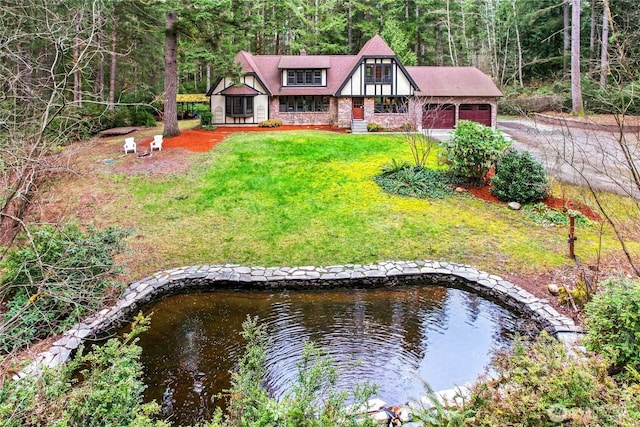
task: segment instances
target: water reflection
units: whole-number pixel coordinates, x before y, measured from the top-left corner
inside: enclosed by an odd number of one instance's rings
[[[379,385],[378,397],[390,403],[401,403],[418,397],[424,390],[418,378],[426,380],[435,389],[450,388],[472,380],[483,371],[492,348],[509,344],[516,320],[508,311],[478,296],[460,290],[429,286],[370,290],[304,291],[274,293],[219,291],[203,294],[178,295],[154,305],[151,329],[141,337],[148,398],[161,402],[164,414],[179,424],[192,424],[210,417],[215,406],[219,404],[217,395],[229,386],[230,372],[244,350],[240,334],[246,315],[257,316],[265,323],[273,343],[267,354],[268,385],[273,396],[281,396],[294,379],[305,342],[311,340],[331,357],[340,374],[341,386],[347,389],[366,380]]]

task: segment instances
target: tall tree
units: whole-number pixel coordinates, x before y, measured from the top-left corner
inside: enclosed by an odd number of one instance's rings
[[[580,28],[581,0],[572,0],[571,41],[571,82],[572,104],[572,114],[582,114],[584,109],[583,104],[581,82],[581,72],[580,67],[581,63],[580,50]]]
[[[164,92],[164,112],[163,116],[164,128],[164,137],[177,136],[180,132],[178,124],[177,107],[176,97],[178,86],[177,59],[178,41],[178,32],[177,28],[178,14],[176,11],[166,12],[165,19],[165,59]]]
[[[602,27],[601,45],[600,66],[600,85],[603,90],[606,86],[609,69],[609,56],[608,52],[609,46],[609,31],[610,9],[608,0],[603,0]]]

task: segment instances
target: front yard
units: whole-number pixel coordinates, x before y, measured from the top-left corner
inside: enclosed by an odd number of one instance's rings
[[[121,138],[104,139],[93,142],[95,148],[82,151],[76,161],[82,174],[70,176],[61,182],[41,209],[45,216],[79,216],[82,222],[104,227],[110,225],[133,229],[129,250],[120,261],[127,267],[122,280],[132,281],[157,271],[184,265],[234,263],[246,265],[277,266],[323,265],[373,262],[388,260],[432,259],[466,264],[500,275],[528,288],[536,287],[544,290],[549,280],[558,280],[573,268],[567,254],[567,228],[537,225],[520,212],[462,193],[440,200],[421,200],[388,195],[372,179],[390,159],[411,161],[411,155],[402,135],[354,135],[311,130],[281,132],[235,133],[206,153],[196,153],[183,148],[166,148],[148,158],[121,155]],[[599,241],[599,224],[578,228],[577,252],[585,265],[594,263]],[[602,255],[604,261],[619,248],[607,232],[603,238]],[[566,187],[556,188],[556,193],[578,197],[578,190]],[[144,139],[158,130],[149,129],[138,138]],[[432,166],[437,162],[434,151],[429,161]]]

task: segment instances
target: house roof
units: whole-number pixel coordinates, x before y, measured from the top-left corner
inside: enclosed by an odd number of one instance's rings
[[[330,68],[330,60],[327,56],[307,55],[298,55],[294,56],[282,56],[279,61],[278,68],[283,69],[326,69]]]
[[[364,58],[369,57],[387,57],[396,58],[395,54],[379,35],[375,35],[362,48],[357,55],[255,55],[241,50],[236,56],[235,61],[240,64],[243,73],[255,76],[265,88],[269,95],[279,96],[290,95],[320,95],[333,96],[339,93],[342,87]],[[414,88],[416,96],[447,97],[501,97],[502,93],[488,76],[475,67],[433,67],[421,66],[403,67],[398,59],[399,68],[404,71]],[[283,86],[282,81],[282,69],[328,69],[326,86]],[[249,95],[247,92],[237,95]],[[224,94],[233,94],[226,91]]]
[[[446,97],[501,97],[502,93],[493,82],[491,78],[475,67],[431,66],[414,66],[406,68],[416,82],[420,90],[415,92],[415,96]]]
[[[247,96],[255,96],[261,93],[257,90],[245,84],[240,86],[230,86],[226,88],[219,92],[220,94],[224,95]]]
[[[391,49],[377,33],[374,37],[367,41],[358,54],[358,56],[396,56],[394,52]]]

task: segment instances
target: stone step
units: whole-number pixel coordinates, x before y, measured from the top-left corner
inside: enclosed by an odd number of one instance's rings
[[[366,121],[362,120],[352,120],[351,123],[351,129],[352,133],[367,133],[368,129],[367,128],[368,124]]]

